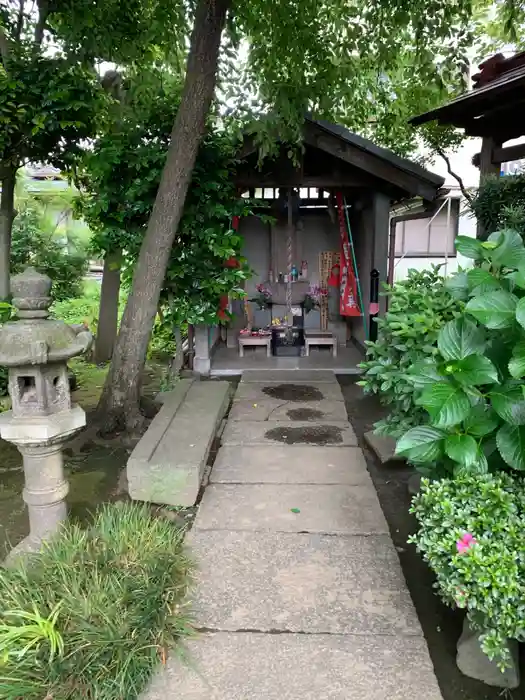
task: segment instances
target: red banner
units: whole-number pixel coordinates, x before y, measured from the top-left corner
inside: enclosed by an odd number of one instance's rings
[[[343,197],[341,192],[336,192],[336,199],[339,219],[340,237],[340,264],[341,268],[340,281],[340,314],[343,316],[362,316],[359,306],[357,292],[356,271],[354,268],[349,233],[346,223],[343,202]]]

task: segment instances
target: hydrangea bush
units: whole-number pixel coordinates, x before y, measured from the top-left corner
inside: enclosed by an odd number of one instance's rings
[[[522,238],[516,231],[507,230],[492,234],[486,242],[464,237],[457,238],[457,250],[476,261],[476,266],[467,272],[461,272],[448,280],[449,289],[465,303],[464,311],[455,319],[445,323],[437,335],[437,349],[434,355],[423,361],[416,362],[406,371],[405,378],[416,390],[415,404],[425,410],[424,420],[404,434],[397,444],[397,453],[405,457],[423,472],[436,477],[467,472],[483,473],[511,468],[525,473],[525,249]]]
[[[384,317],[377,319],[378,328],[378,338],[376,342],[367,341],[367,351],[366,360],[358,366],[362,371],[362,379],[359,383],[367,394],[377,394],[383,404],[390,406],[390,412],[387,418],[375,424],[375,433],[399,437],[407,430],[425,421],[425,410],[415,403],[417,392],[412,381],[406,376],[409,369],[416,363],[433,358],[437,353],[437,338],[440,330],[446,322],[456,317],[463,307],[463,302],[455,298],[449,289],[445,287],[443,277],[439,274],[440,266],[432,266],[431,270],[409,270],[408,278],[387,289],[386,294],[389,298],[389,308]]]

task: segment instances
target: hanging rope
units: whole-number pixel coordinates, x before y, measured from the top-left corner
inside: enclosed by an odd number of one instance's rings
[[[292,197],[292,189],[290,188],[288,192],[287,242],[287,280],[286,297],[287,315],[288,335],[290,339],[292,335],[291,329],[293,325],[292,304],[292,274],[291,276],[293,261],[293,220]]]

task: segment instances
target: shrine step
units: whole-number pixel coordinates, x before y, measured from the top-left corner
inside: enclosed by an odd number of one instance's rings
[[[217,381],[196,381],[188,379],[179,381],[174,390],[165,396],[162,407],[150,426],[133,451],[127,463],[127,473],[129,494],[132,499],[176,506],[190,506],[196,502],[212,443],[228,407],[230,395],[230,383]]]

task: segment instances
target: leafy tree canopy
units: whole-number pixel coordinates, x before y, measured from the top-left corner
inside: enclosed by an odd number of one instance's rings
[[[263,137],[274,135],[277,128],[292,137],[297,136],[298,117],[308,110],[343,124],[402,152],[413,150],[414,142],[405,121],[415,111],[432,106],[463,86],[466,67],[466,52],[472,42],[470,1],[443,2],[439,0],[408,2],[388,0],[377,3],[348,2],[340,0],[306,0],[300,3],[291,2],[266,3],[253,0],[235,6],[230,37],[246,38],[246,59],[232,96],[240,110],[245,109],[246,90],[253,94],[261,107],[274,117],[263,122]]]
[[[57,238],[56,233],[46,220],[45,210],[36,198],[30,196],[25,199],[17,202],[19,212],[14,222],[12,236],[11,263],[11,274],[18,274],[30,265],[51,278],[53,282],[52,293],[54,300],[59,301],[80,296],[83,290],[83,277],[87,268],[87,258],[85,252],[81,247],[71,250]]]
[[[125,254],[124,280],[130,281],[154,202],[166,156],[172,128],[180,97],[180,82],[172,73],[154,69],[128,73],[125,96],[108,129],[85,154],[79,173],[83,196],[79,203],[80,210],[94,232],[92,243],[97,252],[103,253],[121,248]],[[172,327],[183,322],[198,323],[212,323],[218,320],[220,296],[227,293],[241,294],[240,283],[249,272],[241,256],[242,238],[231,228],[232,217],[249,213],[249,202],[239,197],[232,182],[232,175],[235,164],[235,142],[228,133],[213,128],[211,122],[201,147],[161,293],[161,303],[165,308],[164,319]],[[225,264],[232,256],[242,263],[237,267],[229,267]]]
[[[81,64],[73,63],[63,56],[49,57],[23,50],[14,50],[0,68],[0,118],[2,125],[0,132],[0,161],[4,167],[17,167],[25,161],[47,162],[61,168],[68,168],[83,139],[91,138],[96,132],[106,99],[94,71]]]

